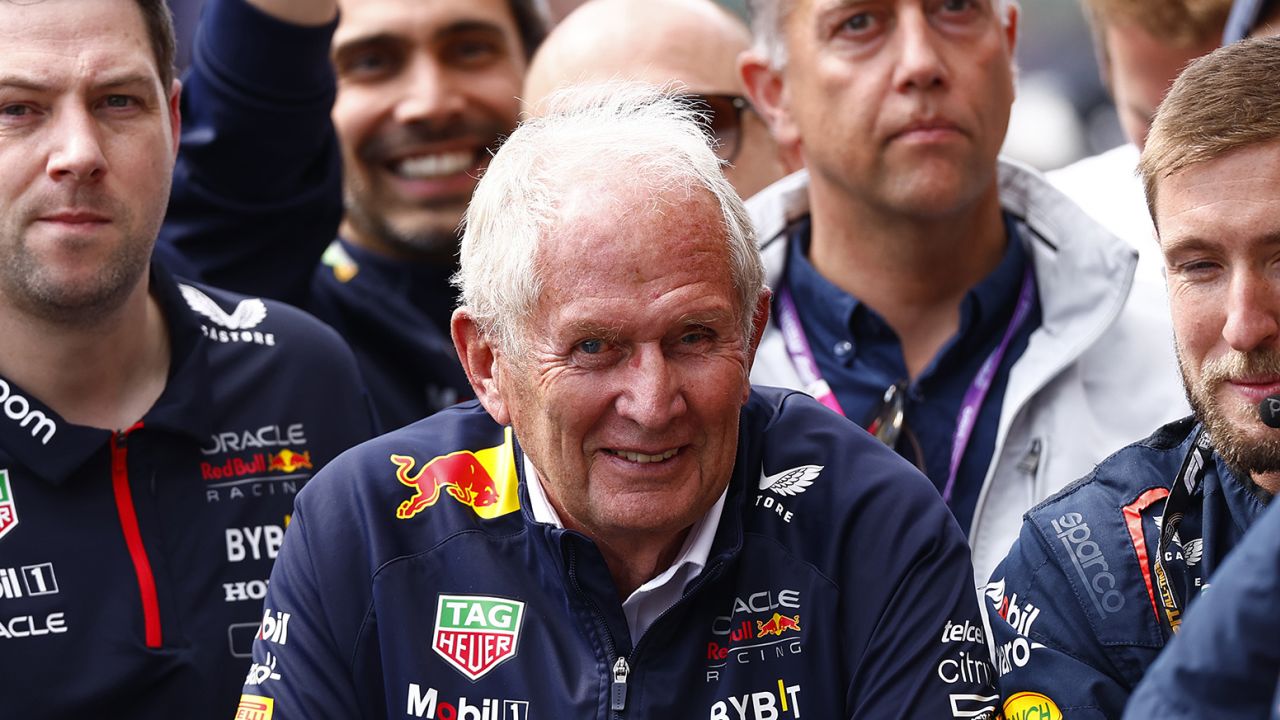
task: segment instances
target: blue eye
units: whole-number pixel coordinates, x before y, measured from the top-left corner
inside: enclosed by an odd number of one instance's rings
[[[868,13],[859,13],[847,19],[844,24],[845,29],[856,31],[866,30],[870,25],[872,21],[872,16]]]
[[[605,346],[603,341],[596,339],[581,341],[577,346],[578,350],[586,354],[597,354],[603,351]]]

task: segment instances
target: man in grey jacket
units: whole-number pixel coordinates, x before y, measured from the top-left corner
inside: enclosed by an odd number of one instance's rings
[[[829,406],[862,423],[926,472],[969,533],[977,576],[984,579],[1015,538],[1024,511],[1154,425],[1186,413],[1171,347],[1146,335],[1141,318],[1164,299],[1131,294],[1136,255],[1028,169],[997,161],[1013,98],[1017,6],[1005,0],[976,0],[958,5],[902,0],[868,6],[832,0],[752,0],[755,48],[739,58],[745,84],[781,144],[798,148],[809,170],[766,188],[750,204],[777,301],[752,376],[753,382],[805,388]]]

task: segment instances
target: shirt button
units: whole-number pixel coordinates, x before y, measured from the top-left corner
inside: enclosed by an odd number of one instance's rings
[[[833,351],[837,357],[843,358],[849,355],[853,349],[853,344],[849,341],[845,340],[836,343],[833,347]]]

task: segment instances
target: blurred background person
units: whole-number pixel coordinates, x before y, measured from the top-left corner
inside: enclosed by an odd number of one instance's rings
[[[1231,7],[1231,0],[1082,0],[1092,30],[1101,76],[1113,99],[1127,143],[1047,174],[1051,181],[1109,229],[1138,249],[1141,259],[1139,273],[1146,276],[1145,281],[1163,285],[1162,259],[1154,242],[1154,232],[1136,170],[1138,158],[1157,107],[1181,70],[1192,60],[1216,48]]]
[[[751,45],[750,31],[742,20],[710,0],[592,0],[578,7],[551,32],[531,62],[522,97],[526,110],[536,110],[540,100],[554,90],[568,84],[615,79],[639,80],[659,85],[675,81],[686,87],[687,97],[698,102],[717,141],[717,155],[728,162],[724,172],[743,199],[800,166],[798,161],[785,166],[769,131],[747,99],[737,69],[737,56]]]
[[[546,30],[531,0],[209,0],[205,6],[183,99],[184,130],[168,215],[157,250],[182,273],[241,291],[267,295],[302,307],[340,332],[355,351],[384,430],[395,429],[471,395],[449,337],[448,322],[456,297],[447,280],[454,269],[458,227],[473,189],[493,150],[517,123],[519,90],[528,61]]]
[[[1228,44],[1244,38],[1272,35],[1280,32],[1280,3],[1275,0],[1235,0],[1223,37],[1223,44]]]

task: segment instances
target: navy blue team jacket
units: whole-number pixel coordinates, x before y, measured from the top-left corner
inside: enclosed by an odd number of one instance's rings
[[[520,445],[473,401],[358,447],[336,460],[299,495],[292,526],[272,576],[252,672],[240,705],[245,718],[330,718],[670,718],[786,720],[806,718],[994,718],[997,705],[965,538],[929,482],[893,452],[807,396],[777,389],[756,389],[742,412],[737,461],[707,567],[639,639],[630,637],[617,593],[599,550],[584,535],[535,522],[527,505]]]
[[[350,352],[332,331],[293,308],[192,285],[180,285],[154,265],[151,292],[161,304],[170,334],[172,367],[162,395],[136,426],[115,432],[71,424],[11,380],[0,377],[0,668],[0,716],[52,718],[231,718],[247,671],[270,569],[289,522],[294,497],[313,474],[341,451],[372,436],[371,413]]]
[[[1280,561],[1280,504],[1271,503],[1272,507],[1258,520],[1213,578],[1212,586],[1191,612],[1178,635],[1154,663],[1130,699],[1125,717],[1134,719],[1157,718],[1164,720],[1211,718],[1230,720],[1268,717],[1280,711],[1273,698],[1280,683]]]
[[[1192,418],[1166,425],[1147,439],[1118,451],[1088,475],[1026,513],[1020,536],[985,588],[986,606],[1006,718],[1118,718],[1136,685],[1181,623],[1181,617],[1209,583],[1223,559],[1265,508],[1255,485],[1233,473],[1211,449]],[[1168,506],[1179,482],[1187,490],[1180,507]],[[1161,532],[1169,518],[1175,518],[1170,537],[1162,545]]]
[[[280,22],[240,0],[211,0],[206,2],[182,96],[183,129],[168,211],[155,252],[177,274],[238,292],[274,298],[306,310],[338,331],[354,350],[384,431],[400,427],[472,395],[446,328],[456,299],[447,279],[451,269],[388,259],[334,239],[342,211],[341,162],[338,143],[329,117],[336,87],[328,47],[334,25],[309,29]]]

